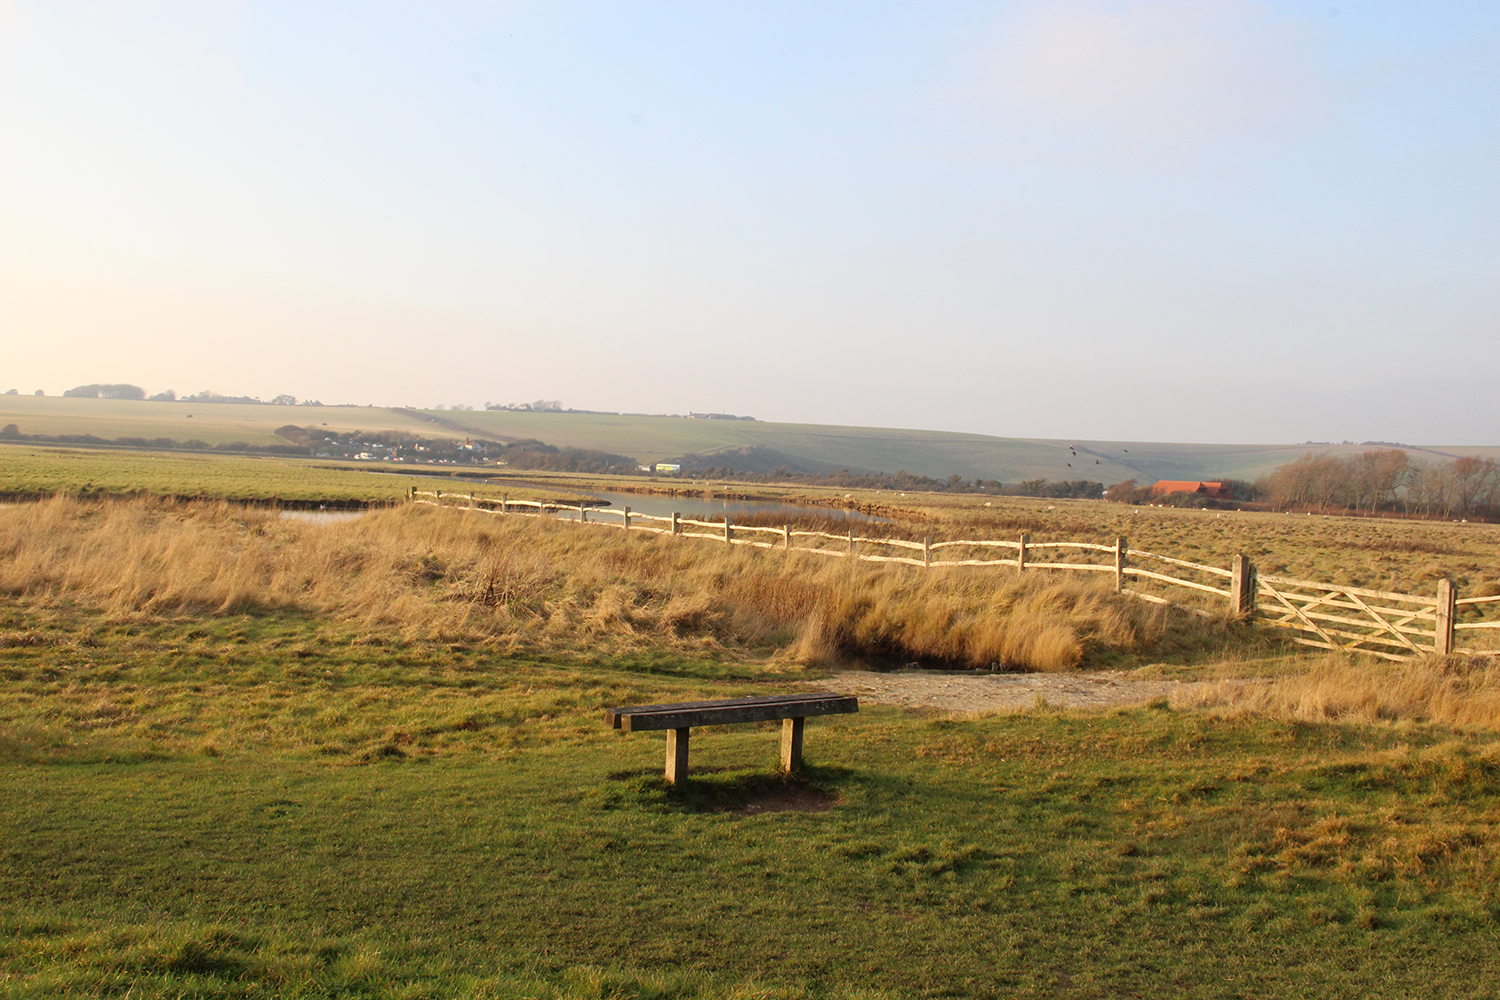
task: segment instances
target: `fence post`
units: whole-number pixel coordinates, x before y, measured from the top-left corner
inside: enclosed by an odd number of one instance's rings
[[[469,494],[468,497],[468,506],[470,510],[475,509],[476,505],[476,500],[473,494]]]
[[[1021,532],[1019,536],[1018,561],[1018,572],[1024,572],[1026,567],[1027,555],[1027,548],[1029,541],[1029,533]]]
[[[676,535],[680,534],[679,513],[674,511],[671,515],[671,534]]]
[[[1236,554],[1231,561],[1230,612],[1233,618],[1244,620],[1252,616],[1255,608],[1255,570],[1248,558],[1242,554]]]
[[[407,502],[411,502],[413,498],[414,487],[408,485],[406,492],[406,498]]]
[[[1128,550],[1128,539],[1122,536],[1117,538],[1115,556],[1115,592],[1120,594],[1124,589]]]
[[[627,505],[623,510],[623,528],[628,531],[630,527],[630,519],[631,509]]]
[[[579,507],[579,523],[587,523],[587,518],[586,514],[587,508],[581,501]]]
[[[1437,621],[1435,650],[1438,655],[1447,655],[1455,652],[1455,643],[1456,595],[1454,585],[1449,578],[1441,578],[1438,583],[1438,598],[1436,612]]]
[[[500,509],[502,514],[508,514],[508,502],[506,496],[502,495]]]
[[[923,544],[923,561],[924,569],[931,569],[931,541],[930,537],[924,537]]]
[[[434,489],[434,501],[436,506],[441,506],[442,494],[441,489]]]
[[[783,529],[785,548],[789,552],[792,546],[792,539],[790,525],[784,525]]]
[[[732,518],[727,512],[725,516],[724,535],[724,541],[728,544],[732,544],[733,537],[732,532]]]
[[[848,541],[847,546],[847,554],[850,559],[853,559],[855,555],[855,546],[854,533],[852,529],[847,532]]]

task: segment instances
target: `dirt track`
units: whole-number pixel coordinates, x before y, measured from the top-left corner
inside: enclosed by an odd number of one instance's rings
[[[838,673],[819,684],[828,689],[855,695],[869,703],[931,708],[956,713],[994,712],[1034,707],[1039,696],[1055,708],[1104,708],[1143,704],[1197,686],[1180,681],[1132,679],[1123,671],[1059,674],[979,674],[906,671],[887,673],[851,671]]]

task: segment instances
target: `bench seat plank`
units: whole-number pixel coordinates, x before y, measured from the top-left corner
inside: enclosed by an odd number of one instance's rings
[[[696,726],[758,722],[858,712],[858,698],[831,692],[806,694],[755,697],[715,701],[617,707],[606,709],[606,717],[612,726],[625,732],[681,729]]]

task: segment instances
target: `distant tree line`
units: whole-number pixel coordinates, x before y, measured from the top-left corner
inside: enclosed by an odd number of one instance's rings
[[[1324,510],[1397,511],[1429,517],[1500,519],[1500,466],[1492,459],[1469,455],[1435,463],[1414,463],[1406,452],[1396,449],[1377,449],[1346,457],[1310,453],[1278,468],[1263,481],[1266,500],[1275,509],[1307,508]]]
[[[96,398],[142,400],[146,399],[146,391],[141,387],[129,384],[91,384],[75,387],[64,392],[63,397],[84,398]]]
[[[1396,448],[1378,448],[1347,456],[1308,452],[1256,481],[1221,480],[1230,499],[1215,499],[1192,491],[1159,495],[1151,484],[1141,485],[1132,479],[1110,486],[1104,495],[1109,501],[1138,504],[1149,503],[1188,507],[1224,507],[1253,503],[1279,511],[1308,509],[1326,512],[1392,512],[1423,517],[1482,519],[1500,519],[1500,465],[1492,459],[1469,455],[1431,463],[1414,462],[1406,451]]]
[[[136,437],[120,437],[109,439],[90,434],[66,435],[22,434],[16,424],[12,423],[0,428],[0,440],[46,444],[101,446],[149,450],[215,451],[293,455],[312,455],[310,448],[293,444],[256,445],[245,442],[232,442],[213,445],[199,439],[178,440],[165,437],[148,438]]]
[[[278,395],[268,402],[256,397],[222,395],[211,390],[204,390],[195,394],[179,397],[174,390],[170,389],[148,396],[144,388],[130,384],[89,384],[74,387],[64,392],[63,397],[141,400],[162,402],[225,403],[256,405],[296,405],[323,406],[319,400],[300,400],[288,394]],[[43,395],[42,390],[37,390],[36,395]],[[16,394],[13,389],[7,394]]]

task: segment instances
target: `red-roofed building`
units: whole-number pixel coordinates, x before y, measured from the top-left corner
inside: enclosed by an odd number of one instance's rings
[[[1159,481],[1151,487],[1153,495],[1160,496],[1181,492],[1200,494],[1213,499],[1231,499],[1230,495],[1221,482],[1181,481]]]

